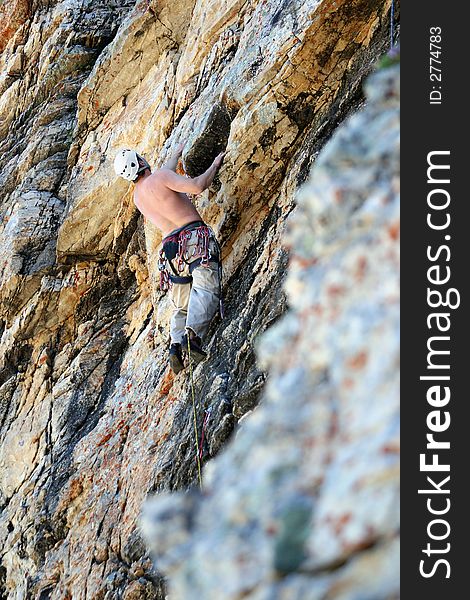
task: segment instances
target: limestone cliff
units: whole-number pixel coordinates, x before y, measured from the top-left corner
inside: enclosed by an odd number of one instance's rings
[[[132,187],[115,177],[111,164],[118,147],[135,146],[157,167],[180,141],[187,143],[183,160],[189,175],[201,173],[221,148],[228,148],[225,162],[212,188],[194,199],[197,207],[216,232],[223,246],[226,317],[213,323],[208,342],[209,359],[194,371],[200,421],[207,415],[203,461],[216,456],[243,415],[247,419],[234,443],[240,466],[260,464],[260,482],[280,451],[302,471],[303,458],[287,436],[266,432],[264,411],[256,409],[268,371],[272,370],[270,398],[294,404],[289,381],[304,376],[317,401],[306,411],[305,428],[314,420],[319,429],[304,439],[318,471],[288,474],[280,463],[278,475],[287,488],[278,509],[285,518],[285,533],[277,532],[275,568],[263,566],[240,587],[232,587],[226,569],[191,588],[192,576],[175,577],[175,598],[385,598],[355,593],[347,575],[328,588],[323,583],[326,571],[348,561],[343,571],[364,559],[363,546],[377,546],[377,564],[390,553],[390,579],[394,577],[393,544],[395,521],[387,531],[382,525],[394,500],[394,484],[375,487],[370,494],[385,492],[384,507],[374,522],[348,521],[348,499],[356,480],[345,478],[342,488],[327,488],[313,511],[311,488],[344,476],[348,464],[363,455],[361,444],[346,445],[339,464],[328,441],[333,434],[352,438],[389,427],[389,442],[381,438],[377,461],[362,478],[395,482],[394,381],[396,349],[392,333],[395,315],[373,306],[396,302],[394,272],[395,212],[387,209],[376,218],[365,210],[396,194],[391,148],[378,157],[378,171],[364,169],[362,191],[352,195],[319,175],[315,209],[299,207],[292,219],[310,221],[310,235],[284,237],[286,219],[294,208],[296,189],[304,182],[322,146],[343,119],[363,103],[362,82],[389,43],[390,0],[175,0],[107,0],[18,0],[0,3],[0,527],[0,599],[164,598],[165,584],[151,561],[139,529],[140,510],[149,493],[188,489],[197,479],[188,373],[173,377],[167,366],[169,302],[157,285],[158,232],[138,214],[132,202]],[[289,244],[295,258],[292,269],[313,269],[323,250],[332,260],[321,262],[312,291],[292,275],[287,281],[290,305],[305,315],[305,322],[288,318],[267,333],[275,358],[256,360],[256,340],[287,310],[283,287]],[[229,502],[246,502],[270,524],[270,508],[242,493],[259,471],[241,476],[225,452],[205,484],[234,491]],[[303,562],[304,542],[290,541],[303,558],[286,559],[282,548],[292,523],[305,523],[314,515],[330,519],[328,529],[307,540],[306,567]],[[388,240],[375,259],[387,266],[383,296],[371,294],[368,306],[357,301],[382,284],[374,265],[360,259],[382,239]],[[217,551],[217,531],[204,516],[205,547],[194,547],[194,556]],[[341,297],[351,303],[350,329],[326,330],[335,315],[344,320]],[[170,538],[161,571],[177,573],[179,561]],[[312,328],[313,345],[294,347],[298,328]],[[221,546],[239,544],[243,566],[243,530]],[[349,266],[363,284],[340,279]],[[266,435],[266,444],[250,450],[251,438]],[[360,424],[352,433],[338,426],[347,419]],[[348,378],[337,394],[328,381]],[[348,168],[352,157],[344,152],[337,165]],[[370,332],[362,348],[352,336]],[[309,591],[312,577],[325,593]],[[196,559],[187,562],[189,571],[202,568]],[[359,400],[367,397],[376,410],[367,410]],[[198,501],[182,496],[199,515]],[[389,193],[371,183],[389,181]],[[288,343],[277,332],[291,328]],[[366,143],[355,151],[370,158]],[[391,98],[397,97],[393,86],[383,84]],[[283,363],[294,369],[282,380]],[[178,498],[169,500],[184,517]],[[239,518],[228,511],[222,523]],[[273,572],[283,585],[273,589]],[[301,569],[290,589],[290,574]],[[321,340],[332,334],[328,349]],[[373,344],[384,338],[383,351]],[[344,494],[345,510],[336,501]]]

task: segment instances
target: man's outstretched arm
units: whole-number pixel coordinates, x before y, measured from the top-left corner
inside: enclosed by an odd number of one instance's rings
[[[180,155],[182,151],[178,154],[179,146],[177,152],[158,172],[159,179],[170,189],[175,191],[196,194],[200,193],[209,187],[215,177],[216,173],[222,162],[225,152],[220,153],[214,160],[211,166],[202,174],[194,178],[188,178],[181,176],[174,172]]]

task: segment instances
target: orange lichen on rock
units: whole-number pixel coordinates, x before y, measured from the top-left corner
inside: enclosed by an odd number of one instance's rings
[[[0,52],[3,52],[8,42],[16,32],[26,21],[30,16],[30,2],[27,0],[13,0],[0,5]]]

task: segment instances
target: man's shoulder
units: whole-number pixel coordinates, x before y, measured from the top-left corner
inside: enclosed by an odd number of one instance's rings
[[[152,182],[159,183],[164,182],[167,178],[169,173],[173,172],[169,169],[165,167],[161,167],[157,169],[155,169],[152,173],[150,178],[148,179],[152,181]]]
[[[151,175],[145,179],[142,183],[141,189],[145,192],[145,190],[149,191],[153,189],[161,186],[165,181],[165,173],[162,172],[163,169],[159,168],[152,171]]]
[[[156,172],[152,172],[151,175],[146,178],[142,181],[137,182],[135,187],[133,196],[135,205],[136,204],[145,202],[148,198],[152,197],[155,189],[159,187],[160,177],[158,177]]]

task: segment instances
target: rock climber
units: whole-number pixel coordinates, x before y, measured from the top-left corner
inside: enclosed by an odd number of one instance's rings
[[[189,178],[176,173],[177,164],[183,152],[184,144],[179,144],[175,152],[163,166],[152,173],[149,162],[134,150],[126,149],[120,150],[115,157],[114,166],[116,174],[134,183],[134,202],[140,212],[161,230],[163,238],[159,258],[160,281],[162,289],[169,290],[173,311],[170,323],[170,335],[169,364],[174,373],[178,373],[185,367],[184,356],[189,353],[188,360],[198,363],[207,357],[202,345],[212,319],[216,313],[221,301],[221,257],[220,248],[212,229],[205,224],[187,194],[199,194],[210,186],[223,160],[225,152],[218,154],[208,169],[198,177]]]

